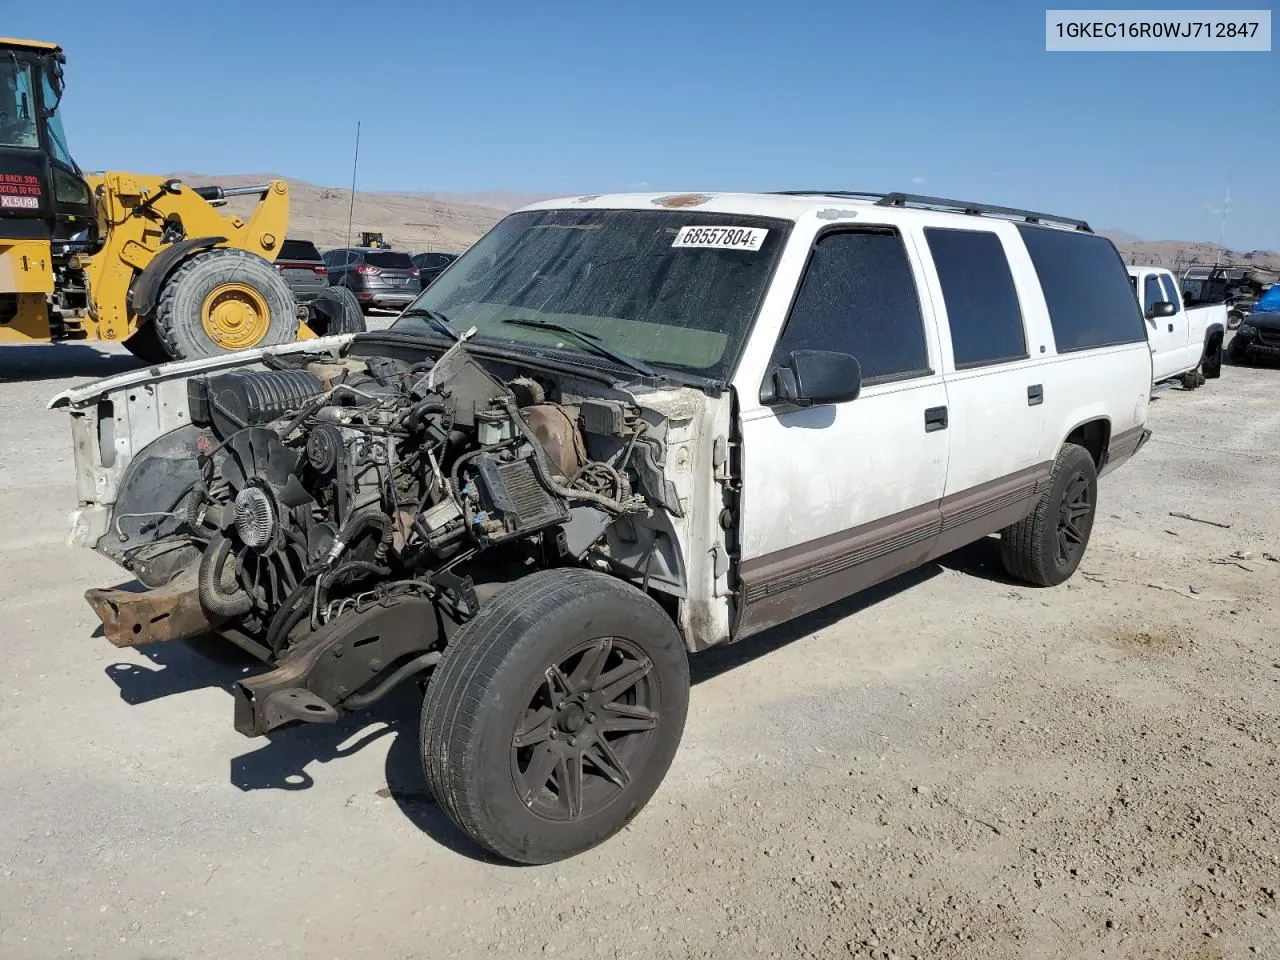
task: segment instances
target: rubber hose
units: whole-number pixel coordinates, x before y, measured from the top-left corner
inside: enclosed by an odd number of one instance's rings
[[[545,455],[537,438],[533,435],[515,409],[509,407],[508,411],[517,430],[528,440],[534,451],[533,461],[541,480],[555,493],[568,500],[581,500],[597,504],[611,512],[620,514],[626,511],[625,506],[617,500],[587,491],[563,486],[555,481],[545,459]]]
[[[308,591],[315,592],[311,582],[316,576],[314,572],[306,575],[290,594],[271,619],[265,641],[266,645],[274,651],[278,637],[286,636],[300,618],[291,619],[291,615],[300,612],[302,616],[306,616],[310,605],[299,605],[299,600],[304,596],[309,596]]]
[[[223,569],[230,553],[231,543],[222,533],[216,533],[202,555],[198,573],[198,594],[201,605],[209,613],[229,619],[240,617],[252,610],[253,602],[249,594],[238,587],[236,592],[229,594],[223,593],[222,582]]]
[[[328,588],[351,572],[359,571],[378,576],[385,577],[390,575],[390,569],[365,561],[348,561],[322,575],[317,582],[315,608],[321,610],[327,606],[328,598]]]
[[[379,527],[380,539],[374,555],[376,560],[380,561],[384,559],[393,542],[394,532],[391,518],[382,513],[377,507],[367,507],[357,511],[350,517],[337,538],[343,543],[348,545],[363,526],[372,525]]]

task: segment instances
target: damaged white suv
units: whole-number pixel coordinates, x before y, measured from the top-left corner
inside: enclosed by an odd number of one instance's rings
[[[531,206],[502,220],[385,330],[138,370],[69,391],[52,401],[71,413],[79,497],[72,539],[120,563],[146,588],[88,592],[112,643],[129,646],[213,632],[260,658],[269,669],[236,685],[235,727],[251,737],[291,722],[327,722],[369,706],[403,680],[424,685],[420,747],[425,775],[440,806],[477,844],[514,861],[547,862],[580,852],[616,833],[646,804],[668,769],[682,734],[689,696],[688,652],[743,639],[998,531],[1008,571],[1032,584],[1057,585],[1077,569],[1095,518],[1098,477],[1133,455],[1143,443],[1152,369],[1143,320],[1116,248],[1082,223],[1039,214],[902,194],[594,195]]]

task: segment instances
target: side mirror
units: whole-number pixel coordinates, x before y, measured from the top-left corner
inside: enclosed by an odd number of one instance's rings
[[[1158,319],[1172,316],[1177,313],[1177,307],[1175,303],[1168,301],[1157,301],[1152,303],[1146,312],[1147,319]]]
[[[796,350],[770,370],[760,392],[760,402],[765,405],[784,404],[801,407],[844,402],[856,399],[860,392],[861,382],[860,364],[854,356],[839,352],[818,350]]]

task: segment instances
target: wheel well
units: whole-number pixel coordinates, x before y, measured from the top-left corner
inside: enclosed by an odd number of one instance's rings
[[[1103,419],[1097,419],[1080,425],[1074,428],[1067,437],[1065,442],[1075,444],[1083,447],[1090,452],[1097,469],[1101,469],[1104,457],[1109,444],[1110,432],[1110,423]]]

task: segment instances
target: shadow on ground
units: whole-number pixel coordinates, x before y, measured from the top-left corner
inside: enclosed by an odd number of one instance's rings
[[[380,795],[393,800],[406,818],[435,841],[461,855],[486,862],[498,862],[470,842],[436,806],[423,778],[417,745],[421,692],[417,683],[405,683],[367,711],[342,717],[333,724],[295,724],[254,739],[254,747],[230,761],[230,782],[242,791],[272,790],[299,791],[314,787],[319,767],[342,760],[390,737],[385,764],[385,788],[369,787]],[[691,679],[696,685],[751,662],[921,584],[949,570],[1007,583],[1000,561],[998,540],[989,538],[821,610],[732,645],[714,648],[691,657]],[[128,704],[140,704],[201,689],[220,688],[230,694],[237,679],[262,671],[264,666],[226,641],[211,637],[136,648],[150,663],[112,663],[106,670]],[[231,701],[229,696],[227,721],[231,722]]]
[[[145,367],[144,363],[131,355],[82,344],[63,343],[6,347],[0,353],[0,381],[26,381],[31,382],[79,377],[100,378],[114,375]]]

